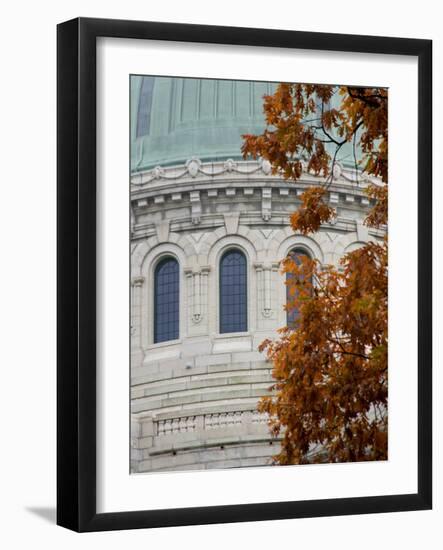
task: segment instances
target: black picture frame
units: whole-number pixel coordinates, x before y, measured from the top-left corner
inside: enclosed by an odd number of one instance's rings
[[[58,253],[57,328],[57,524],[79,532],[296,518],[430,509],[432,505],[432,210],[432,42],[428,40],[305,32],[150,22],[80,18],[58,24],[57,97],[57,174],[58,188],[57,209]],[[107,37],[285,48],[415,56],[418,60],[418,355],[418,490],[416,494],[234,505],[112,513],[96,513],[96,504],[96,263],[96,41],[97,37]]]

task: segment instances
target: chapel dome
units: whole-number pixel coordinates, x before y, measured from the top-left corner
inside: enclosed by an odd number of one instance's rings
[[[276,84],[262,82],[162,77],[132,76],[131,117],[131,171],[136,172],[159,166],[183,164],[192,157],[197,157],[203,161],[216,161],[230,158],[241,159],[242,133],[261,133],[266,126],[263,111],[263,95],[272,93]]]

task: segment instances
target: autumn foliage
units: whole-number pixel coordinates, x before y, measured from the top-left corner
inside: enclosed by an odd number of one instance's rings
[[[382,240],[369,242],[341,258],[339,266],[321,265],[318,260],[303,256],[297,261],[291,256],[282,261],[289,297],[286,309],[297,309],[296,321],[281,329],[277,339],[263,341],[261,349],[272,363],[274,382],[271,395],[261,398],[258,410],[268,413],[270,428],[274,435],[282,434],[281,452],[273,458],[277,464],[379,460],[387,459],[388,445],[388,324],[387,236]],[[372,204],[364,223],[369,227],[387,229],[388,128],[387,123],[387,90],[380,88],[357,88],[321,85],[280,84],[274,94],[263,99],[267,128],[260,136],[244,135],[243,155],[269,159],[274,173],[296,182],[305,170],[319,176],[317,184],[306,188],[301,197],[301,203],[289,219],[294,232],[305,234],[320,231],[333,221],[336,212],[328,203],[328,190],[334,183],[334,169],[343,147],[351,148],[356,172],[373,178],[365,187]]]

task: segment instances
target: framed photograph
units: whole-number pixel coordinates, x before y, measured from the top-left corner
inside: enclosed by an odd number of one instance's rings
[[[58,420],[58,524],[78,532],[431,509],[432,503],[432,244],[432,125],[432,42],[425,40],[258,29],[80,18],[58,25],[58,373],[57,396]]]

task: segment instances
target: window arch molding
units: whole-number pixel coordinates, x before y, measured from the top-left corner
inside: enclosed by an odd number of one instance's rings
[[[281,260],[287,256],[292,250],[298,249],[308,254],[311,258],[316,259],[323,263],[324,259],[324,254],[323,249],[320,244],[310,237],[299,235],[294,235],[283,240],[279,245],[278,254],[279,260]]]
[[[256,304],[252,297],[256,295],[256,281],[252,267],[257,258],[257,252],[252,242],[242,236],[236,235],[228,235],[217,240],[212,246],[208,254],[208,263],[213,269],[213,276],[210,277],[209,292],[209,307],[217,313],[211,316],[209,328],[210,333],[223,337],[225,335],[219,331],[220,323],[220,299],[219,295],[220,281],[220,261],[223,255],[228,251],[232,249],[237,249],[245,255],[246,261],[247,287],[247,333],[252,332],[256,327],[256,321],[257,317]]]
[[[168,345],[170,341],[154,343],[154,299],[155,273],[158,265],[165,259],[169,257],[174,259],[178,262],[179,272],[179,338],[170,342],[176,342],[181,340],[185,334],[186,326],[185,310],[186,306],[185,299],[185,293],[184,268],[186,265],[186,257],[183,249],[174,243],[163,243],[151,249],[144,257],[141,267],[141,273],[144,278],[140,319],[141,327],[141,341],[144,352],[154,346]]]
[[[349,253],[349,252],[353,252],[366,245],[368,243],[363,241],[354,240],[344,248],[343,255]]]

